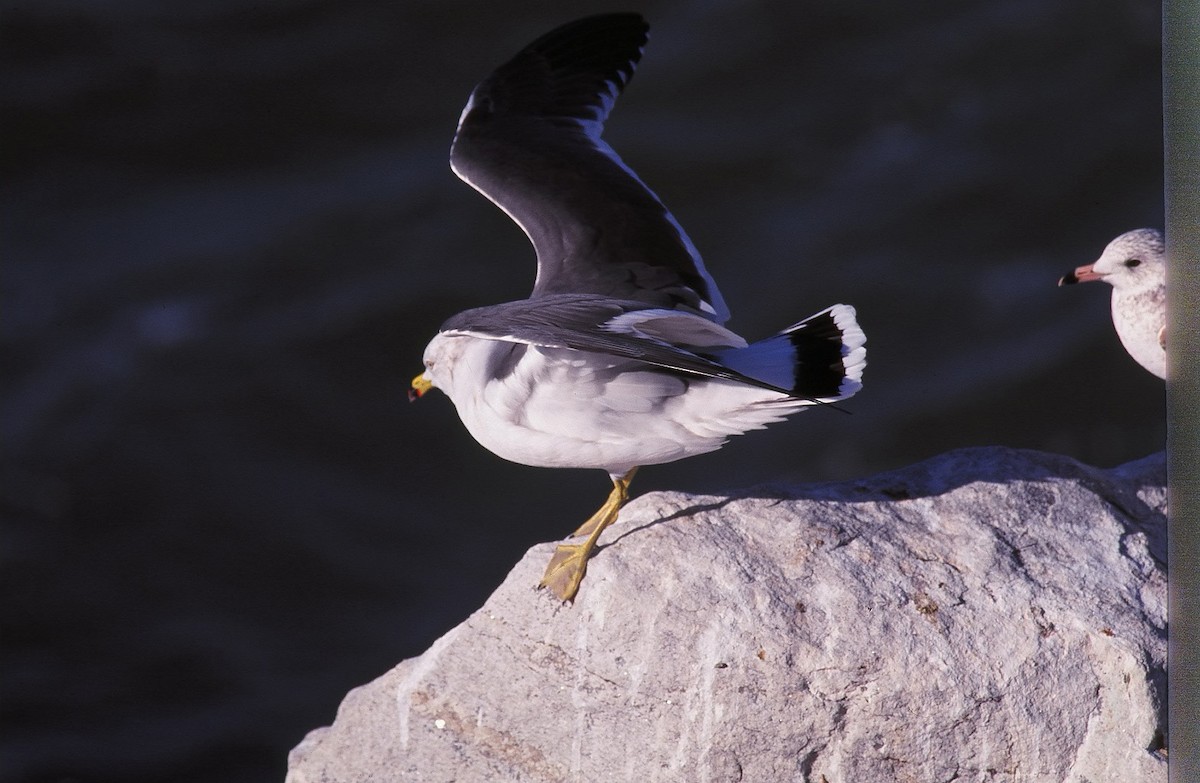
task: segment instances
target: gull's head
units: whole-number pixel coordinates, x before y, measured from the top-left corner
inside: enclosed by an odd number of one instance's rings
[[[1104,281],[1117,289],[1128,290],[1139,290],[1150,289],[1164,284],[1166,275],[1165,264],[1165,245],[1162,233],[1155,229],[1145,228],[1124,233],[1110,242],[1097,260],[1090,264],[1078,267],[1060,279],[1059,286],[1096,280]]]
[[[430,341],[425,350],[423,360],[425,369],[412,380],[408,394],[410,402],[416,400],[435,387],[446,391],[451,384],[453,366],[458,352],[455,348],[456,341],[447,337],[444,333],[440,333]]]

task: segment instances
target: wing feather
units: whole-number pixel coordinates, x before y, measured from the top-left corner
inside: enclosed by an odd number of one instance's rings
[[[610,110],[632,76],[647,39],[648,26],[639,14],[606,14],[570,22],[535,41],[477,85],[462,114],[451,150],[451,167],[457,175],[497,205],[523,229],[535,247],[538,269],[532,297],[586,293],[642,302],[665,308],[684,307],[720,324],[729,318],[727,307],[690,239],[658,198],[600,137]]]
[[[634,360],[655,367],[689,375],[726,379],[789,395],[788,390],[749,376],[725,366],[703,352],[704,347],[716,349],[745,345],[741,338],[731,333],[723,346],[706,339],[707,346],[682,347],[654,337],[653,319],[661,316],[673,332],[679,329],[680,311],[663,310],[641,302],[615,300],[595,296],[566,294],[512,302],[466,310],[450,318],[441,328],[442,333],[459,334],[550,348],[566,348]],[[701,334],[716,334],[708,330],[721,328],[698,316],[692,316],[702,328]],[[647,328],[643,330],[630,328],[632,314],[642,315]]]

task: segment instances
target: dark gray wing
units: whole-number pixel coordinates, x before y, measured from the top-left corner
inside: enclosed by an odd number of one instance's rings
[[[643,313],[651,319],[658,313],[669,316],[663,309],[635,301],[621,301],[588,295],[553,295],[542,298],[523,300],[467,310],[454,315],[443,324],[440,331],[551,348],[564,348],[625,358],[684,374],[727,379],[790,395],[790,391],[748,376],[724,366],[711,358],[695,351],[629,330],[632,320],[628,316]],[[709,329],[725,331],[722,327],[711,325]],[[701,326],[707,322],[695,318]]]
[[[648,26],[639,14],[611,14],[584,18],[555,29],[526,47],[477,86],[464,109],[451,150],[451,166],[455,173],[506,212],[528,235],[536,250],[538,269],[532,297],[566,293],[589,293],[670,308],[685,307],[721,324],[728,318],[728,309],[691,242],[667,209],[600,137],[610,109],[632,75],[647,38]]]

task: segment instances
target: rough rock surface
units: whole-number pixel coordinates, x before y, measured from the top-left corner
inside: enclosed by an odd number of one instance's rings
[[[1161,453],[1109,471],[1088,467],[1065,457],[996,447],[955,451],[912,467],[859,481],[818,486],[760,487],[728,497],[654,493],[632,500],[607,534],[573,607],[534,590],[553,545],[534,546],[484,606],[422,654],[348,694],[333,726],[313,731],[290,755],[288,781],[812,781],[1165,781],[1164,745],[1166,660],[1165,459]]]

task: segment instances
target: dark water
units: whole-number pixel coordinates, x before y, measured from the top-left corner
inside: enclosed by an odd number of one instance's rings
[[[3,379],[1,778],[5,781],[280,781],[286,753],[310,729],[330,722],[343,693],[422,649],[478,606],[530,544],[567,534],[608,491],[604,475],[509,466],[471,442],[445,399],[404,402],[424,344],[442,319],[461,308],[525,296],[532,282],[532,255],[519,229],[449,173],[445,153],[462,104],[475,82],[531,38],[572,17],[612,7],[588,1],[564,10],[542,3],[205,2],[185,4],[64,1],[9,3],[0,17]],[[1071,2],[800,3],[778,2],[643,3],[653,36],[640,71],[612,117],[609,139],[686,226],[735,313],[731,326],[755,338],[839,300],[855,304],[870,341],[865,390],[848,405],[853,416],[816,410],[708,456],[642,472],[634,488],[712,491],[773,480],[808,482],[862,476],[959,446],[1001,444],[1047,449],[1110,466],[1163,448],[1163,387],[1123,353],[1107,319],[1108,288],[1055,289],[1059,274],[1094,257],[1117,232],[1162,222],[1159,8],[1156,4]]]

